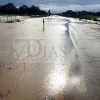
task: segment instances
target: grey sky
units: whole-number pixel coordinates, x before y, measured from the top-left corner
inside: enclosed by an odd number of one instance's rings
[[[5,4],[9,2],[11,2],[15,4],[16,6],[20,6],[25,4],[26,5],[28,6],[33,5],[39,6],[41,9],[46,10],[51,9],[51,11],[55,13],[62,12],[68,10],[75,10],[75,11],[79,10],[83,10],[94,11],[95,8],[95,11],[100,11],[100,0],[0,0],[0,4]]]

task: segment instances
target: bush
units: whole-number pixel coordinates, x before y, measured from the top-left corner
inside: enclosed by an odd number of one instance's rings
[[[95,18],[92,20],[97,21],[97,19]]]

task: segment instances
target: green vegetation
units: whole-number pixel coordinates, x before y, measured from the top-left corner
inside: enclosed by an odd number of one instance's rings
[[[64,12],[61,14],[60,15],[67,17],[79,18],[81,20],[82,19],[86,19],[91,20],[98,21],[98,18],[100,18],[100,12],[92,12],[84,11],[80,11],[76,12],[71,10],[67,10],[69,11]]]
[[[90,20],[99,21],[97,20],[100,16],[88,15],[81,15],[80,18],[82,19],[86,19]]]
[[[5,5],[0,5],[0,15],[5,16],[6,15],[10,15],[8,16],[13,15],[23,15],[21,16],[27,15],[31,16],[32,15],[37,16],[35,15],[46,16],[50,14],[50,10],[47,12],[43,10],[42,10],[38,7],[33,5],[29,7],[25,5],[23,5],[18,8],[12,3],[9,3]]]

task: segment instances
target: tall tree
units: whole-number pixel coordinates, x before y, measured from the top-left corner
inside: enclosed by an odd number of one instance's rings
[[[51,15],[51,11],[49,9],[48,14],[49,15]]]
[[[2,14],[2,5],[0,5],[0,14]]]
[[[3,10],[5,14],[9,14],[10,17],[10,15],[15,13],[16,8],[13,3],[9,3],[3,6]]]
[[[26,5],[22,5],[24,6],[19,7],[19,13],[22,14],[27,14],[28,12],[28,7]]]
[[[29,14],[32,15],[39,15],[40,14],[40,10],[39,7],[37,7],[33,5],[30,7],[29,8]]]
[[[1,13],[4,14],[10,14],[8,15],[15,14],[20,14],[25,15],[23,14],[36,15],[47,15],[47,12],[42,10],[40,10],[40,8],[36,6],[33,5],[29,7],[25,5],[23,5],[18,8],[16,8],[16,7],[13,3],[9,3],[5,5],[0,5],[0,15]]]

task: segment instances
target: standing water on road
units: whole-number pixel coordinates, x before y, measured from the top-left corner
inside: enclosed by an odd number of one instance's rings
[[[26,20],[19,23],[0,23],[0,77],[0,100],[99,100],[99,94],[96,99],[94,95],[94,97],[92,97],[92,93],[95,93],[95,91],[91,92],[88,92],[91,94],[87,94],[87,93],[90,89],[89,87],[93,88],[97,88],[95,87],[90,84],[87,79],[88,75],[83,75],[87,72],[84,72],[81,57],[76,45],[77,41],[76,40],[71,33],[73,28],[74,31],[75,27],[70,25],[72,25],[76,24],[81,25],[78,21],[68,18],[61,17],[57,16],[54,16],[47,18],[45,16],[44,21],[45,25],[45,29],[43,32],[43,18],[36,18],[32,19],[32,18]]]

